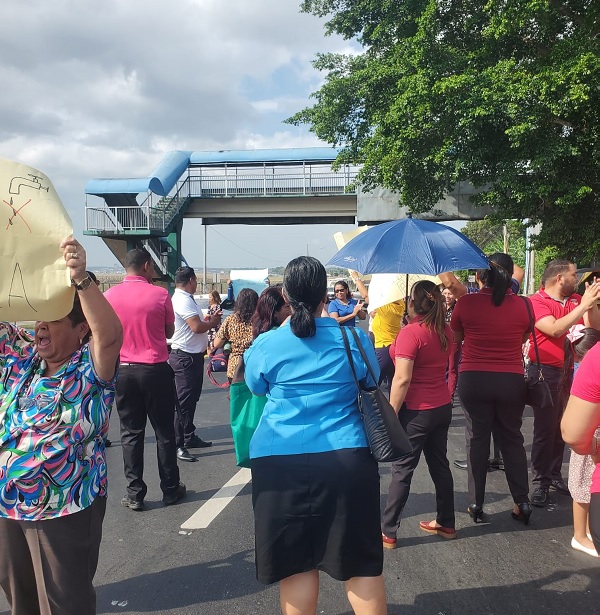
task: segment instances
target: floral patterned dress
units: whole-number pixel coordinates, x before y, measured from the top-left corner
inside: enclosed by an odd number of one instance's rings
[[[0,324],[0,517],[29,521],[47,520],[76,513],[90,506],[97,497],[105,497],[107,493],[107,472],[104,438],[107,432],[110,412],[114,400],[116,376],[109,382],[102,381],[94,372],[88,343],[83,346],[52,377],[43,376],[44,364],[35,351],[34,339],[31,333],[7,323]]]

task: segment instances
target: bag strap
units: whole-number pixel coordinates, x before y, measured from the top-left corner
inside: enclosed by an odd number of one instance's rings
[[[377,386],[378,380],[375,375],[369,360],[363,347],[357,332],[354,327],[350,327],[351,331],[354,338],[356,342],[361,355],[368,369],[375,386]]]
[[[211,368],[210,359],[207,362],[206,370],[206,374],[210,381],[213,385],[219,388],[229,388],[230,384],[227,378],[223,383],[218,382],[215,377]]]
[[[533,340],[537,368],[539,373],[538,377],[539,381],[544,379],[542,373],[538,346],[536,338],[534,318],[532,308],[529,299],[524,296],[521,296],[526,305],[529,317],[531,333]]]
[[[349,364],[351,368],[352,374],[358,389],[360,390],[360,385],[356,373],[353,359],[351,353],[347,336],[346,327],[340,326],[343,341],[348,359]]]

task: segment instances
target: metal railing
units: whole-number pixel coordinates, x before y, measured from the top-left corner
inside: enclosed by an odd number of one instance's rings
[[[157,230],[163,227],[163,212],[155,208],[137,205],[139,206],[97,207],[90,207],[86,206],[86,229],[118,234],[138,230]]]
[[[150,253],[155,263],[159,270],[163,275],[167,275],[168,269],[168,260],[167,255],[162,252],[162,247],[159,239],[155,238],[148,238],[142,242],[144,246]]]
[[[263,196],[306,196],[354,193],[351,187],[356,178],[357,171],[336,172],[321,173],[299,174],[261,174],[194,176],[189,177],[191,197],[234,197]]]

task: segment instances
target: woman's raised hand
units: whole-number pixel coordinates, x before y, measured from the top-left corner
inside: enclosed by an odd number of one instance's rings
[[[70,270],[70,275],[71,279],[78,283],[82,281],[86,275],[86,253],[84,248],[77,240],[72,237],[69,237],[62,242],[60,247],[63,251],[63,255],[67,266]]]

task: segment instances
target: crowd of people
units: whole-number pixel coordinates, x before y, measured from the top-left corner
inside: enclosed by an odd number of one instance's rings
[[[73,311],[59,321],[36,323],[34,334],[4,322],[0,327],[0,452],[7,461],[0,489],[0,582],[14,613],[95,613],[94,573],[97,565],[107,492],[106,435],[113,401],[119,421],[127,491],[120,503],[131,511],[142,512],[148,488],[143,478],[145,429],[148,419],[154,431],[163,505],[175,505],[186,496],[177,461],[196,462],[193,450],[212,446],[198,435],[195,414],[202,390],[205,356],[229,346],[228,381],[245,385],[263,409],[249,445],[257,580],[267,585],[278,581],[283,615],[316,613],[321,571],[343,582],[351,608],[359,615],[387,614],[383,569],[383,548],[396,548],[400,542],[397,534],[414,473],[423,452],[434,487],[436,516],[419,522],[422,532],[448,539],[456,538],[454,483],[446,451],[454,401],[459,401],[465,413],[466,461],[470,517],[476,524],[485,521],[485,491],[492,437],[501,457],[513,503],[512,518],[528,526],[534,508],[548,505],[550,489],[573,496],[573,548],[596,558],[600,549],[600,386],[600,282],[591,275],[579,295],[575,264],[561,259],[547,264],[539,291],[529,298],[518,296],[523,273],[506,253],[491,254],[488,268],[476,272],[477,292],[472,292],[450,272],[440,275],[442,286],[426,280],[415,283],[407,297],[371,312],[373,341],[355,324],[367,318],[368,290],[356,272],[351,273],[362,299],[354,299],[345,279],[334,284],[335,299],[328,301],[326,270],[318,260],[307,256],[294,259],[286,268],[282,285],[268,287],[259,295],[247,287],[236,295],[233,313],[223,320],[219,294],[210,295],[207,315],[196,304],[197,279],[193,269],[184,265],[176,271],[174,296],[152,281],[156,276],[151,255],[142,248],[126,253],[126,278],[103,295],[86,270],[85,250],[75,239],[68,239],[60,246],[75,289]],[[370,452],[359,409],[353,368],[359,381],[389,388],[389,400],[412,445],[412,453],[393,463],[387,501],[381,512],[379,469]],[[526,376],[535,381],[541,374],[551,389],[552,408],[534,408],[534,430],[531,457],[532,493],[521,426],[526,400]],[[572,447],[568,486],[563,479],[562,468],[565,442]],[[342,335],[342,327],[356,327],[357,337],[348,336],[350,363]],[[535,366],[534,336],[541,366]]]

